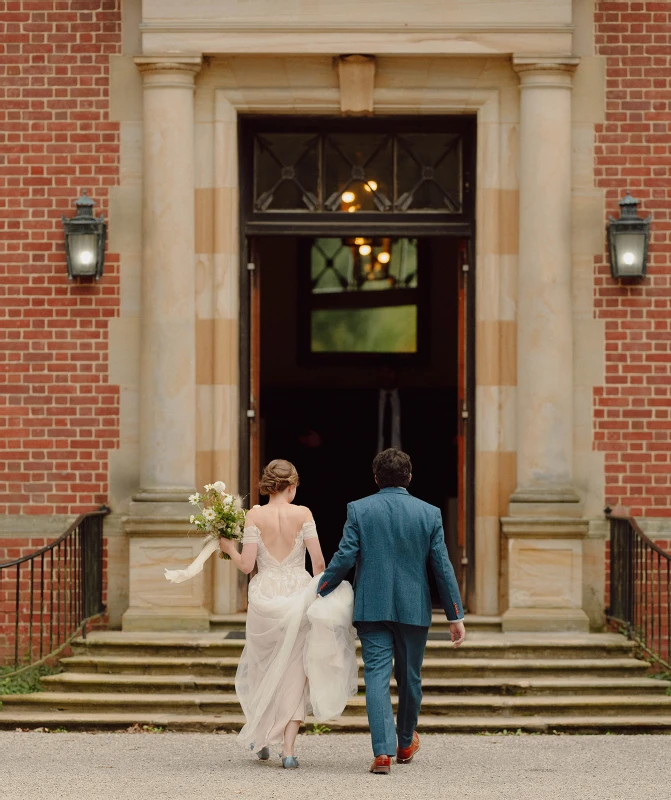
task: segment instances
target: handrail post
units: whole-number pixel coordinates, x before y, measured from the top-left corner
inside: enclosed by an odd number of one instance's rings
[[[610,606],[607,612],[607,618],[621,627],[625,627],[628,638],[636,641],[641,648],[656,661],[671,669],[671,553],[667,553],[645,534],[635,520],[625,514],[615,513],[607,509],[606,514],[610,524]],[[666,616],[666,640],[663,633]]]

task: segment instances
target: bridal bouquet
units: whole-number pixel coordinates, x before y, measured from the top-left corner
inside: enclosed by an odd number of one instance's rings
[[[200,532],[206,535],[204,546],[195,560],[186,569],[172,570],[165,569],[165,579],[175,583],[181,583],[202,572],[206,560],[218,550],[221,558],[229,559],[228,555],[219,550],[219,540],[220,536],[237,541],[241,539],[246,513],[242,506],[242,498],[226,493],[226,485],[220,481],[204,486],[204,495],[197,492],[189,497],[189,502],[200,509],[200,513],[191,515],[190,522]]]
[[[204,496],[197,492],[189,497],[189,502],[200,509],[200,513],[190,517],[190,523],[195,525],[197,530],[218,541],[221,536],[236,541],[240,540],[246,513],[242,506],[242,499],[238,496],[234,496],[225,492],[226,486],[221,480],[204,487]],[[221,551],[219,556],[229,560],[229,556]]]

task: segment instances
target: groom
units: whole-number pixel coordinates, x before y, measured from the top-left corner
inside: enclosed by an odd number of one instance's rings
[[[325,596],[335,589],[352,567],[356,565],[353,621],[362,644],[367,710],[375,759],[369,771],[388,775],[394,753],[398,764],[409,763],[419,748],[419,738],[415,730],[422,697],[421,670],[431,619],[431,601],[427,570],[429,563],[435,577],[442,605],[450,624],[451,639],[457,648],[465,639],[462,604],[454,572],[446,549],[440,510],[411,496],[407,490],[413,474],[409,455],[396,448],[390,448],[377,455],[373,462],[373,473],[380,492],[349,504],[347,520],[340,546],[323,575],[318,594]],[[399,697],[397,721],[395,728],[390,692],[393,658]]]

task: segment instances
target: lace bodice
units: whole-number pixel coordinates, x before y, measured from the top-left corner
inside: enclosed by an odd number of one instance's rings
[[[257,544],[258,548],[256,561],[258,572],[250,584],[250,591],[253,584],[257,584],[258,589],[263,588],[264,595],[272,594],[287,595],[305,586],[310,579],[310,575],[305,569],[305,540],[318,537],[315,523],[311,521],[303,524],[296,535],[293,547],[289,554],[281,561],[272,556],[265,546],[260,529],[254,525],[248,524],[244,531],[243,544]]]

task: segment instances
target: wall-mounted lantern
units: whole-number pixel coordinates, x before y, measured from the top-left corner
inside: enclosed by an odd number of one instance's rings
[[[75,204],[77,212],[74,217],[68,218],[63,215],[62,220],[65,233],[65,244],[69,279],[87,277],[93,277],[97,280],[103,275],[106,235],[106,225],[103,214],[97,218],[93,216],[93,208],[95,204],[84,191],[83,196],[78,199]]]
[[[633,278],[644,278],[646,274],[648,247],[651,217],[642,218],[637,215],[637,208],[639,201],[633,198],[627,190],[625,197],[618,202],[621,210],[619,220],[609,216],[608,236],[609,242],[611,274],[614,279]]]

